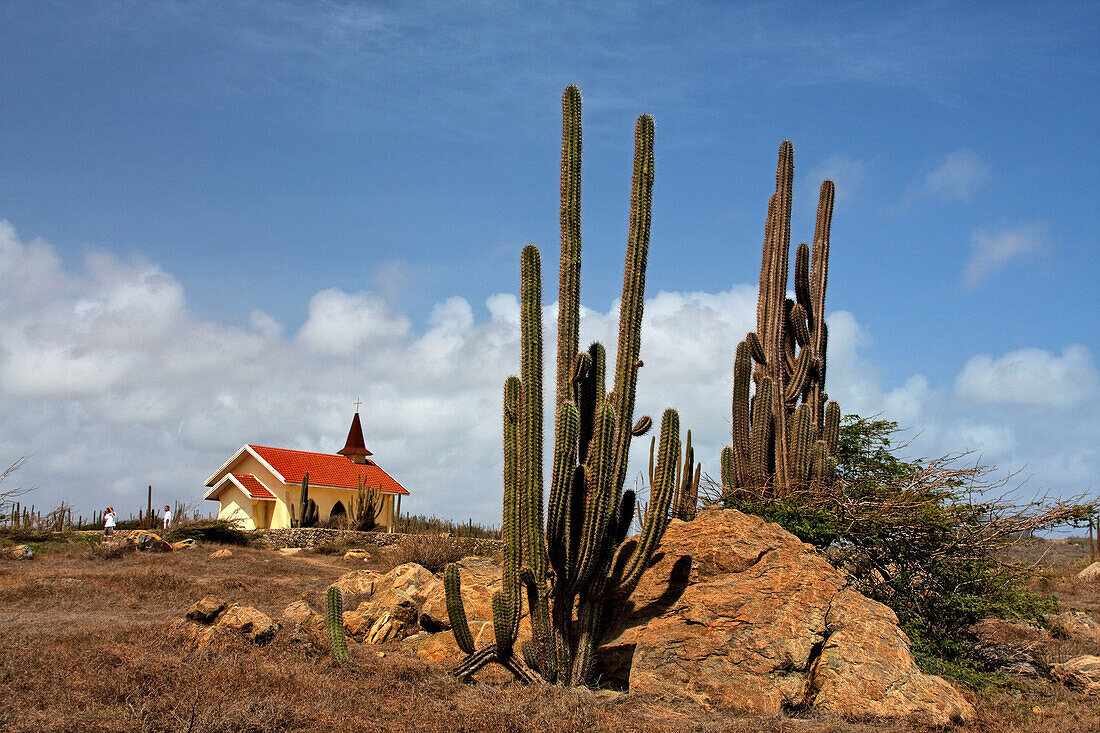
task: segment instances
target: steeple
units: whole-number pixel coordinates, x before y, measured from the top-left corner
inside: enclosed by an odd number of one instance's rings
[[[358,411],[357,411],[353,418],[345,446],[337,453],[347,457],[354,462],[362,464],[366,462],[366,457],[372,454],[365,446],[362,428]]]

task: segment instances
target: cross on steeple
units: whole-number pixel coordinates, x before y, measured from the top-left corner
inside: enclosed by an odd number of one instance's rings
[[[357,399],[355,402],[356,410],[357,414],[359,410],[359,406],[362,404],[358,398]]]

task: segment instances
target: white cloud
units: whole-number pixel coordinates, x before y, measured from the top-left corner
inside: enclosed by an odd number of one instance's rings
[[[866,177],[867,166],[864,161],[837,154],[833,154],[819,165],[811,169],[806,176],[804,187],[806,200],[812,201],[812,206],[816,210],[820,185],[826,179],[834,182],[836,201],[845,201],[857,194],[861,188]]]
[[[921,194],[948,200],[969,201],[978,188],[989,178],[989,167],[974,150],[962,149],[951,153],[933,170],[926,174],[920,190]]]
[[[1010,352],[996,359],[984,354],[973,357],[966,364],[956,380],[956,393],[962,398],[976,403],[1064,407],[1094,396],[1097,388],[1098,374],[1088,349],[1080,345],[1068,345],[1059,356],[1048,351],[1033,348]]]
[[[1014,259],[1034,255],[1049,247],[1050,241],[1046,222],[1035,222],[997,230],[977,230],[972,234],[970,256],[967,262],[964,276],[967,287],[975,288],[985,279],[1003,268]]]
[[[93,255],[80,271],[66,271],[47,243],[20,241],[9,225],[0,223],[0,446],[9,461],[21,455],[33,456],[18,477],[20,485],[41,485],[34,498],[39,505],[73,500],[84,514],[104,503],[139,506],[150,483],[161,501],[199,499],[204,478],[245,441],[327,452],[342,447],[355,399],[360,397],[367,443],[380,462],[414,492],[404,506],[408,511],[497,523],[500,510],[500,391],[505,376],[518,370],[518,304],[514,294],[496,294],[484,303],[490,317],[480,321],[466,299],[444,298],[418,328],[375,294],[323,290],[312,299],[307,324],[289,337],[272,317],[257,310],[243,329],[200,320],[189,312],[181,285],[156,266],[120,263],[103,254]],[[920,433],[909,450],[914,456],[978,449],[989,462],[1036,472],[1032,483],[1070,492],[1095,481],[1100,416],[1083,406],[1095,402],[1097,371],[1085,347],[1068,346],[1060,356],[1029,350],[996,358],[975,356],[958,377],[955,390],[934,387],[922,374],[883,389],[878,370],[859,353],[872,337],[851,313],[830,313],[829,391],[847,413],[880,414]],[[756,286],[746,283],[718,293],[658,292],[646,301],[637,412],[659,418],[665,406],[677,407],[707,472],[715,476],[719,450],[729,442],[731,377],[734,346],[755,323]],[[581,340],[603,340],[613,363],[619,303],[604,310],[582,309]],[[544,306],[548,403],[552,398],[555,303]],[[648,440],[639,440],[632,451],[631,481],[647,463]],[[55,283],[49,298],[23,277]]]
[[[335,289],[328,289],[314,295],[309,306],[309,318],[299,331],[299,339],[311,349],[337,356],[348,356],[354,353],[366,342],[387,341],[403,338],[411,328],[407,318],[391,316],[384,302],[378,297],[364,293],[351,295]]]

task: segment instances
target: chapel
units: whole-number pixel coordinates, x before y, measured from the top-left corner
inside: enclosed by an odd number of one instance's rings
[[[349,511],[360,484],[379,490],[383,507],[376,521],[380,530],[392,532],[400,512],[400,497],[410,493],[377,464],[365,444],[358,410],[353,417],[345,446],[335,454],[328,454],[248,444],[238,449],[204,484],[209,489],[202,498],[220,502],[218,519],[236,518],[243,529],[286,528],[291,527],[291,511],[296,519],[301,516],[300,499],[302,477],[309,472],[309,496],[316,504],[320,524]]]

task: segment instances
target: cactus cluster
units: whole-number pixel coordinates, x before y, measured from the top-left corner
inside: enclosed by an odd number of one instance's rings
[[[316,525],[318,520],[318,512],[316,504],[313,499],[309,498],[309,475],[307,471],[303,476],[301,483],[300,506],[300,518],[298,521],[298,527],[312,527]],[[289,510],[292,526],[294,522],[294,508],[292,504]]]
[[[504,498],[502,534],[506,544],[502,590],[493,596],[494,642],[475,650],[462,605],[458,567],[450,565],[445,574],[448,609],[457,644],[469,655],[453,672],[464,679],[487,662],[497,661],[523,680],[582,686],[589,680],[607,605],[629,595],[639,580],[667,526],[680,447],[678,413],[670,409],[663,414],[648,520],[637,538],[625,541],[634,514],[635,492],[623,490],[631,438],[647,432],[654,422],[647,416],[632,423],[637,382],[653,177],[653,119],[645,114],[637,119],[630,218],[613,389],[607,393],[604,346],[596,342],[583,352],[579,350],[580,292],[580,185],[581,123],[579,90],[572,85],[564,91],[560,221],[561,235],[554,448],[549,500],[543,520],[543,401],[541,264],[538,248],[529,244],[521,253],[521,374],[505,380],[503,404]],[[522,657],[514,652],[524,592],[532,626],[532,640],[522,646]]]
[[[825,393],[827,329],[823,316],[829,252],[829,235],[834,199],[834,184],[827,180],[821,184],[813,249],[803,242],[796,249],[794,269],[795,300],[787,298],[793,177],[793,145],[785,140],[779,150],[775,193],[770,200],[766,222],[757,311],[757,327],[737,346],[734,363],[732,413],[732,445],[722,449],[721,474],[724,490],[752,489],[780,497],[813,481],[829,480],[835,471],[835,452],[839,433],[840,409]],[[750,381],[756,389],[750,399]]]
[[[332,586],[328,589],[326,596],[326,614],[325,618],[330,642],[331,653],[336,662],[342,664],[348,660],[348,653],[343,622],[343,603],[342,594],[339,588]]]
[[[351,500],[349,518],[351,528],[360,531],[370,531],[374,529],[378,519],[384,508],[383,499],[380,490],[366,485],[361,477],[357,481],[357,493]]]

